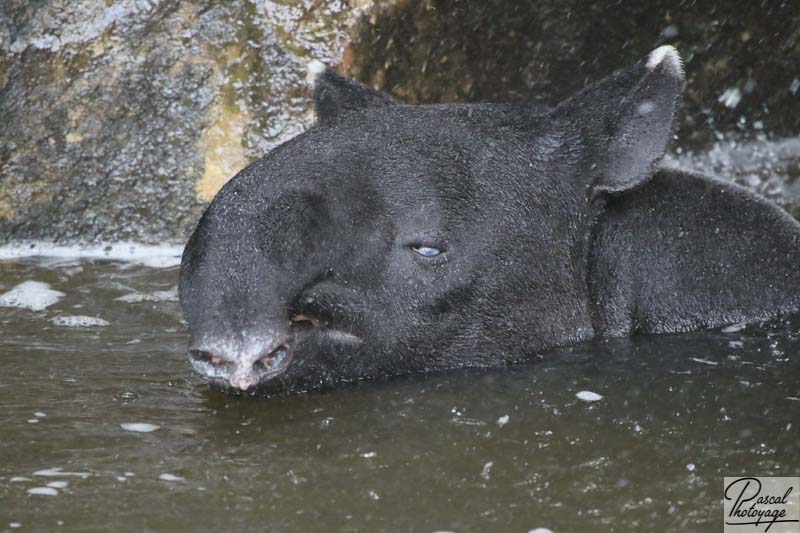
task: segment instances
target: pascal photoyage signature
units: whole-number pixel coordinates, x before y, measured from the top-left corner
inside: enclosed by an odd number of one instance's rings
[[[761,494],[762,484],[757,478],[740,478],[728,484],[725,488],[724,496],[726,500],[735,500],[726,517],[726,525],[766,525],[765,531],[769,531],[770,527],[776,523],[798,522],[798,520],[787,519],[785,506],[789,505],[788,499],[795,487],[789,487],[781,497],[781,495]]]

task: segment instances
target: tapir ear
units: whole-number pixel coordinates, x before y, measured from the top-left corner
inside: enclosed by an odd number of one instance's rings
[[[616,193],[628,190],[646,181],[653,175],[656,166],[663,156],[672,134],[676,114],[685,85],[682,61],[676,49],[671,46],[660,46],[638,63],[586,89],[558,107],[570,115],[570,120],[582,124],[588,141],[600,161],[596,168],[600,171],[593,184],[594,193]]]
[[[316,114],[319,123],[325,125],[333,123],[341,115],[351,111],[372,107],[383,107],[393,105],[397,103],[392,97],[353,80],[349,80],[339,75],[333,70],[319,61],[313,61],[309,64],[308,71],[309,80],[313,85],[314,89],[313,96]]]

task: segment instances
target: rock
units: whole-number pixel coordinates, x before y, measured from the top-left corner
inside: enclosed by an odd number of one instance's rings
[[[248,163],[307,126],[310,118],[304,76],[309,58],[336,63],[342,48],[340,37],[360,7],[345,7],[337,2],[318,8],[312,4],[282,5],[271,2],[227,1],[121,0],[110,3],[58,0],[31,3],[23,0],[7,0],[0,11],[0,147],[0,240],[41,239],[60,241],[133,240],[151,242],[183,239],[194,226],[205,204],[222,184]]]
[[[345,59],[347,73],[413,103],[469,101],[536,101],[549,105],[623,65],[632,63],[657,46],[668,43],[678,48],[685,62],[688,83],[685,118],[679,132],[681,145],[702,146],[715,139],[716,130],[764,130],[781,135],[797,135],[800,125],[800,11],[791,2],[774,2],[767,5],[745,1],[697,0],[689,3],[661,0],[621,4],[617,1],[547,0],[524,2],[448,0],[411,0],[378,6],[355,29]],[[740,95],[734,107],[733,100],[725,95]]]

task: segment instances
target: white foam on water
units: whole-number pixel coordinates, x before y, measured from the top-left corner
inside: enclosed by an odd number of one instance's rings
[[[147,433],[155,431],[161,428],[160,426],[152,424],[146,423],[121,423],[120,426],[123,430],[134,432]]]
[[[41,495],[54,496],[58,495],[58,491],[56,489],[48,487],[35,487],[27,490],[28,493],[32,495]]]
[[[56,326],[71,327],[102,327],[111,325],[108,321],[97,317],[78,315],[68,316],[63,315],[55,317],[49,320]]]
[[[588,402],[593,402],[598,401],[603,399],[603,396],[591,391],[579,391],[575,396],[580,400]]]
[[[510,419],[510,415],[504,415],[500,417],[499,417],[497,421],[497,425],[501,428],[508,423]]]
[[[53,468],[38,470],[31,475],[35,476],[56,477],[79,477],[83,479],[90,477],[91,475],[90,473],[82,472],[67,472],[63,471],[63,468],[59,467],[57,468]]]
[[[13,307],[26,309],[34,311],[41,311],[54,304],[60,300],[65,294],[51,289],[49,284],[43,282],[33,281],[25,281],[0,296],[0,307]]]
[[[165,291],[158,291],[147,293],[141,293],[133,292],[117,298],[114,300],[129,303],[152,302],[159,302],[166,301],[177,302],[178,300],[177,288]]]
[[[34,416],[39,418],[43,418],[47,416],[46,413],[38,411],[36,412],[34,412]]]
[[[718,362],[713,361],[705,359],[703,359],[695,357],[691,357],[690,359],[695,362],[704,364],[712,366],[714,366],[718,365]]]
[[[26,241],[11,243],[0,247],[0,260],[9,260],[27,258],[70,258],[103,259],[130,262],[154,268],[170,268],[180,265],[183,246],[178,244],[148,245],[130,242],[108,243],[102,243],[94,245],[58,245],[41,241]]]
[[[490,462],[485,463],[482,469],[480,476],[485,479],[489,479],[491,474],[491,470],[493,466],[493,461],[488,461]]]
[[[553,533],[552,529],[546,528],[534,528],[536,529],[529,530],[529,532],[527,533]]]
[[[20,476],[16,476],[11,478],[10,478],[9,482],[15,483],[16,482],[22,482],[31,481],[31,478]]]
[[[746,328],[746,324],[744,323],[741,323],[732,325],[726,327],[721,330],[722,333],[732,333],[740,331]]]
[[[159,475],[159,479],[163,481],[169,481],[174,482],[185,481],[185,478],[168,473],[163,473]]]
[[[47,487],[49,487],[57,489],[62,489],[67,487],[69,482],[65,481],[53,481],[48,483],[47,482]]]

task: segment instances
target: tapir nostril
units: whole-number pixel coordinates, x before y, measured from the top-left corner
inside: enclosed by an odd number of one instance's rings
[[[289,347],[287,343],[284,343],[279,346],[269,353],[261,357],[254,363],[254,367],[269,370],[274,370],[280,368],[287,360],[289,351]]]
[[[189,350],[189,356],[193,359],[197,361],[215,366],[222,366],[230,364],[230,361],[214,353],[203,350]]]

